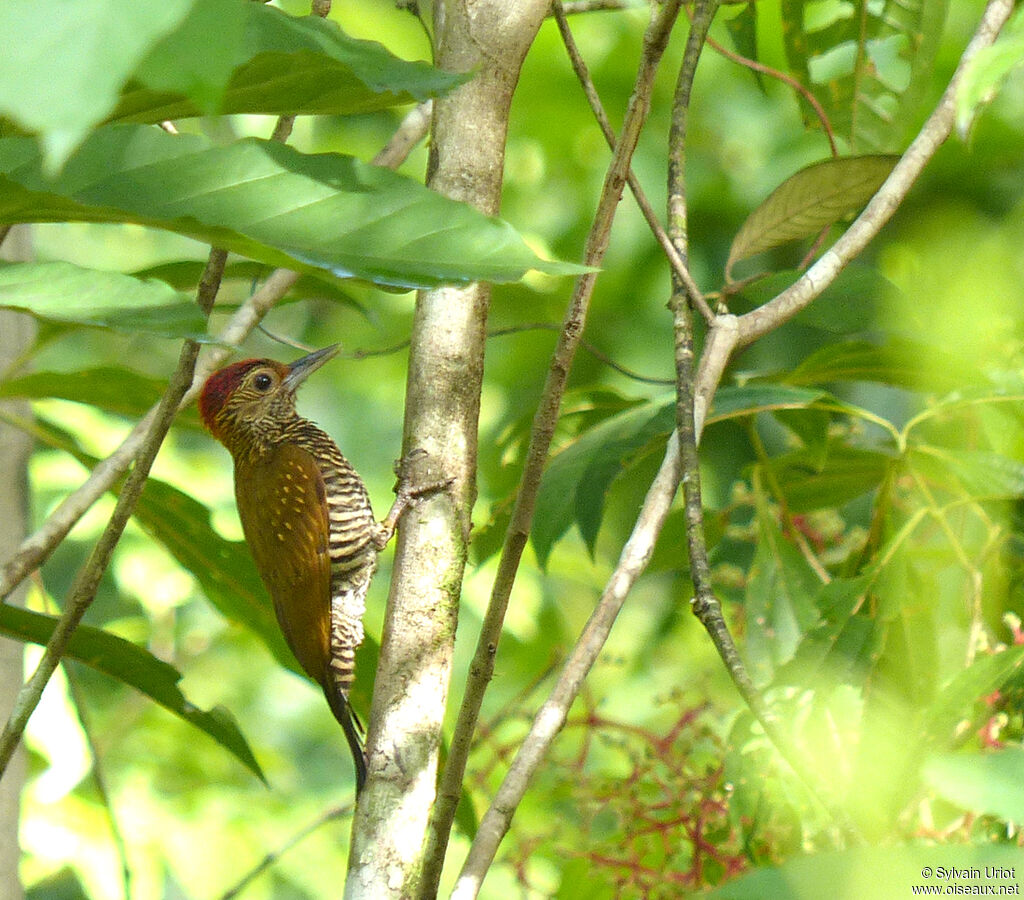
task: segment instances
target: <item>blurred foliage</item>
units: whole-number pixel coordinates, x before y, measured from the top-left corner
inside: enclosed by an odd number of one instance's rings
[[[1024,105],[1017,27],[981,61],[959,104],[963,138],[945,145],[885,231],[812,307],[735,359],[709,417],[701,453],[708,532],[717,587],[754,677],[867,837],[888,847],[851,850],[740,705],[707,638],[693,619],[681,516],[674,512],[548,765],[525,800],[484,892],[487,897],[670,897],[725,882],[720,897],[875,896],[879,871],[912,884],[924,866],[1002,865],[1019,853],[1024,619],[1024,317],[1020,310]],[[348,40],[330,23],[246,44],[246,27],[278,12],[240,3],[95,3],[72,26],[7,4],[0,20],[17,54],[0,61],[1,207],[8,219],[36,219],[37,264],[0,270],[0,303],[30,309],[42,321],[37,345],[0,381],[0,395],[33,399],[40,439],[31,472],[37,524],[123,436],[158,393],[194,320],[183,313],[206,251],[187,236],[225,236],[248,171],[222,168],[270,132],[282,99],[273,72],[344,73],[360,81],[359,96],[304,95],[294,106],[324,113],[297,120],[290,149],[271,157],[343,199],[352,184],[323,177],[323,152],[370,159],[402,118],[408,98],[445,90],[458,81],[361,45],[353,51],[384,66],[382,81],[342,58]],[[116,678],[73,663],[51,687],[26,736],[32,765],[23,818],[24,877],[35,898],[123,896],[114,824],[124,839],[133,900],[220,897],[263,860],[352,796],[346,747],[316,689],[292,672],[240,538],[228,456],[185,414],[173,432],[86,622],[178,672],[185,704],[231,710],[270,789],[226,751]],[[983,4],[874,3],[860,24],[849,2],[724,4],[711,37],[803,81],[830,125],[799,92],[708,49],[697,76],[687,153],[692,272],[735,313],[756,307],[793,281],[821,230],[830,241],[892,162],[877,155],[837,194],[828,180],[792,178],[830,157],[830,132],[844,155],[900,152],[948,82]],[[373,217],[377,194],[344,227],[380,226],[354,281],[316,217],[291,208],[293,230],[236,228],[230,244],[264,262],[300,259],[307,275],[244,346],[248,355],[294,356],[272,334],[315,346],[341,341],[346,354],[302,391],[301,409],[331,433],[367,481],[378,511],[386,509],[398,452],[413,296],[371,283],[476,277],[470,263],[507,266],[494,292],[481,422],[480,488],[451,695],[459,697],[570,280],[544,273],[509,226],[469,219],[444,268],[417,254],[396,222]],[[467,786],[472,802],[451,845],[453,865],[561,659],[590,612],[634,519],[671,428],[673,361],[667,266],[630,199],[622,203],[541,493],[531,547],[519,576]],[[523,69],[509,132],[504,217],[543,258],[579,259],[608,156],[551,22],[545,23]],[[244,888],[246,900],[336,897],[346,866],[348,820],[333,814]],[[613,123],[627,104],[647,15],[643,6],[572,17],[572,26]],[[120,115],[145,122],[161,91],[172,109],[235,110],[178,123],[212,160],[203,217],[189,204],[196,171],[175,170],[174,139],[100,121]],[[347,34],[414,60],[430,53],[415,19],[382,0],[350,0],[331,13]],[[658,208],[664,207],[665,142],[685,22],[669,48],[633,168]],[[111,507],[101,501],[45,564],[30,602],[52,616]],[[234,256],[209,331],[213,333],[270,269]],[[197,42],[193,80],[183,78],[171,53],[201,14],[216,16],[231,53]],[[140,196],[119,177],[141,139],[153,156],[134,160],[176,179],[179,205],[166,209],[155,179]],[[44,37],[68,65],[61,92],[32,72]],[[399,199],[422,198],[423,148],[388,183]],[[379,639],[390,559],[386,555],[369,598],[367,633]],[[413,222],[427,232],[452,209],[428,198]],[[355,704],[366,707],[376,642],[368,642]],[[804,222],[792,225],[769,198],[784,185]],[[124,44],[105,39],[114,21],[133,37]],[[102,58],[72,49],[105,45]]]

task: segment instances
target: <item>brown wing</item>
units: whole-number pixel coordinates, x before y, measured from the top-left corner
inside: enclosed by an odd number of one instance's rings
[[[265,460],[256,463],[238,462],[235,471],[236,500],[245,535],[259,572],[272,598],[279,623],[289,646],[308,675],[323,686],[329,651],[331,588],[331,564],[329,552],[329,525],[324,482],[312,454],[293,444],[283,444],[271,451]]]

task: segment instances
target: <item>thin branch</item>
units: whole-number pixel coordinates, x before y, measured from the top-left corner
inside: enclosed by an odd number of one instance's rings
[[[588,272],[577,281],[534,420],[525,466],[505,539],[489,603],[474,656],[431,823],[429,863],[434,866],[434,889],[461,791],[461,786],[483,695],[493,673],[494,658],[514,580],[531,527],[537,493],[553,435],[565,386],[582,331],[596,279],[596,272]],[[670,0],[655,10],[644,38],[643,54],[624,123],[606,177],[584,255],[584,264],[598,266],[608,245],[611,226],[638,139],[648,111],[654,75],[679,12],[680,0]],[[490,830],[480,829],[464,865],[454,896],[475,896],[522,794],[516,786],[499,793],[489,811]],[[515,796],[511,804],[505,798]]]
[[[697,305],[708,324],[714,320],[714,314],[690,273],[687,265],[679,254],[657,216],[632,168],[628,172],[627,182],[640,210],[667,257],[675,275],[687,288],[692,301]],[[581,84],[595,118],[609,146],[614,150],[616,138],[587,66],[576,44],[566,17],[566,11],[560,0],[553,0],[552,11],[574,70]]]
[[[231,888],[221,895],[220,900],[232,900],[239,895],[254,881],[269,868],[277,863],[285,854],[322,827],[338,819],[351,815],[353,810],[352,804],[346,804],[328,809],[308,825],[294,835],[275,851],[266,854],[262,860],[248,872]]]
[[[752,681],[727,626],[720,603],[713,589],[705,536],[698,450],[698,434],[694,411],[696,404],[696,372],[692,315],[681,285],[676,280],[670,306],[673,313],[677,383],[676,424],[680,447],[685,516],[691,576],[695,595],[692,601],[694,613],[707,631],[735,686],[779,752],[814,795],[853,839],[857,837],[856,830],[845,811],[834,801],[827,786],[812,763],[795,745]],[[696,7],[677,84],[670,135],[669,192],[669,229],[681,255],[685,258],[687,251],[685,157],[691,91],[697,63],[719,0],[707,0]]]
[[[425,138],[429,130],[433,109],[433,100],[427,100],[414,107],[404,118],[386,145],[376,155],[371,162],[375,165],[395,169],[406,159],[413,148]]]

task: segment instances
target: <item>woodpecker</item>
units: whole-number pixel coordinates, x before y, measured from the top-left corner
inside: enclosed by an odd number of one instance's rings
[[[304,380],[338,352],[338,344],[303,356],[289,366],[270,359],[246,359],[223,368],[206,379],[199,401],[200,416],[208,429],[233,456],[236,501],[245,537],[258,571],[269,592],[282,633],[304,671],[321,686],[332,711],[344,731],[355,762],[357,792],[366,780],[366,763],[357,723],[347,698],[355,676],[355,651],[362,641],[366,593],[377,564],[377,555],[392,536],[398,517],[413,493],[399,486],[395,505],[384,522],[376,522],[365,485],[329,435],[295,411],[295,393]]]

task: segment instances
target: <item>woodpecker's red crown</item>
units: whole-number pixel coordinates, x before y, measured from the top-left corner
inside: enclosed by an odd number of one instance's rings
[[[246,359],[232,364],[213,373],[205,383],[198,401],[198,406],[201,418],[208,429],[215,434],[217,433],[217,418],[230,397],[240,386],[249,372],[258,367],[265,366],[278,370],[281,378],[287,373],[287,368],[281,364],[267,359]]]

